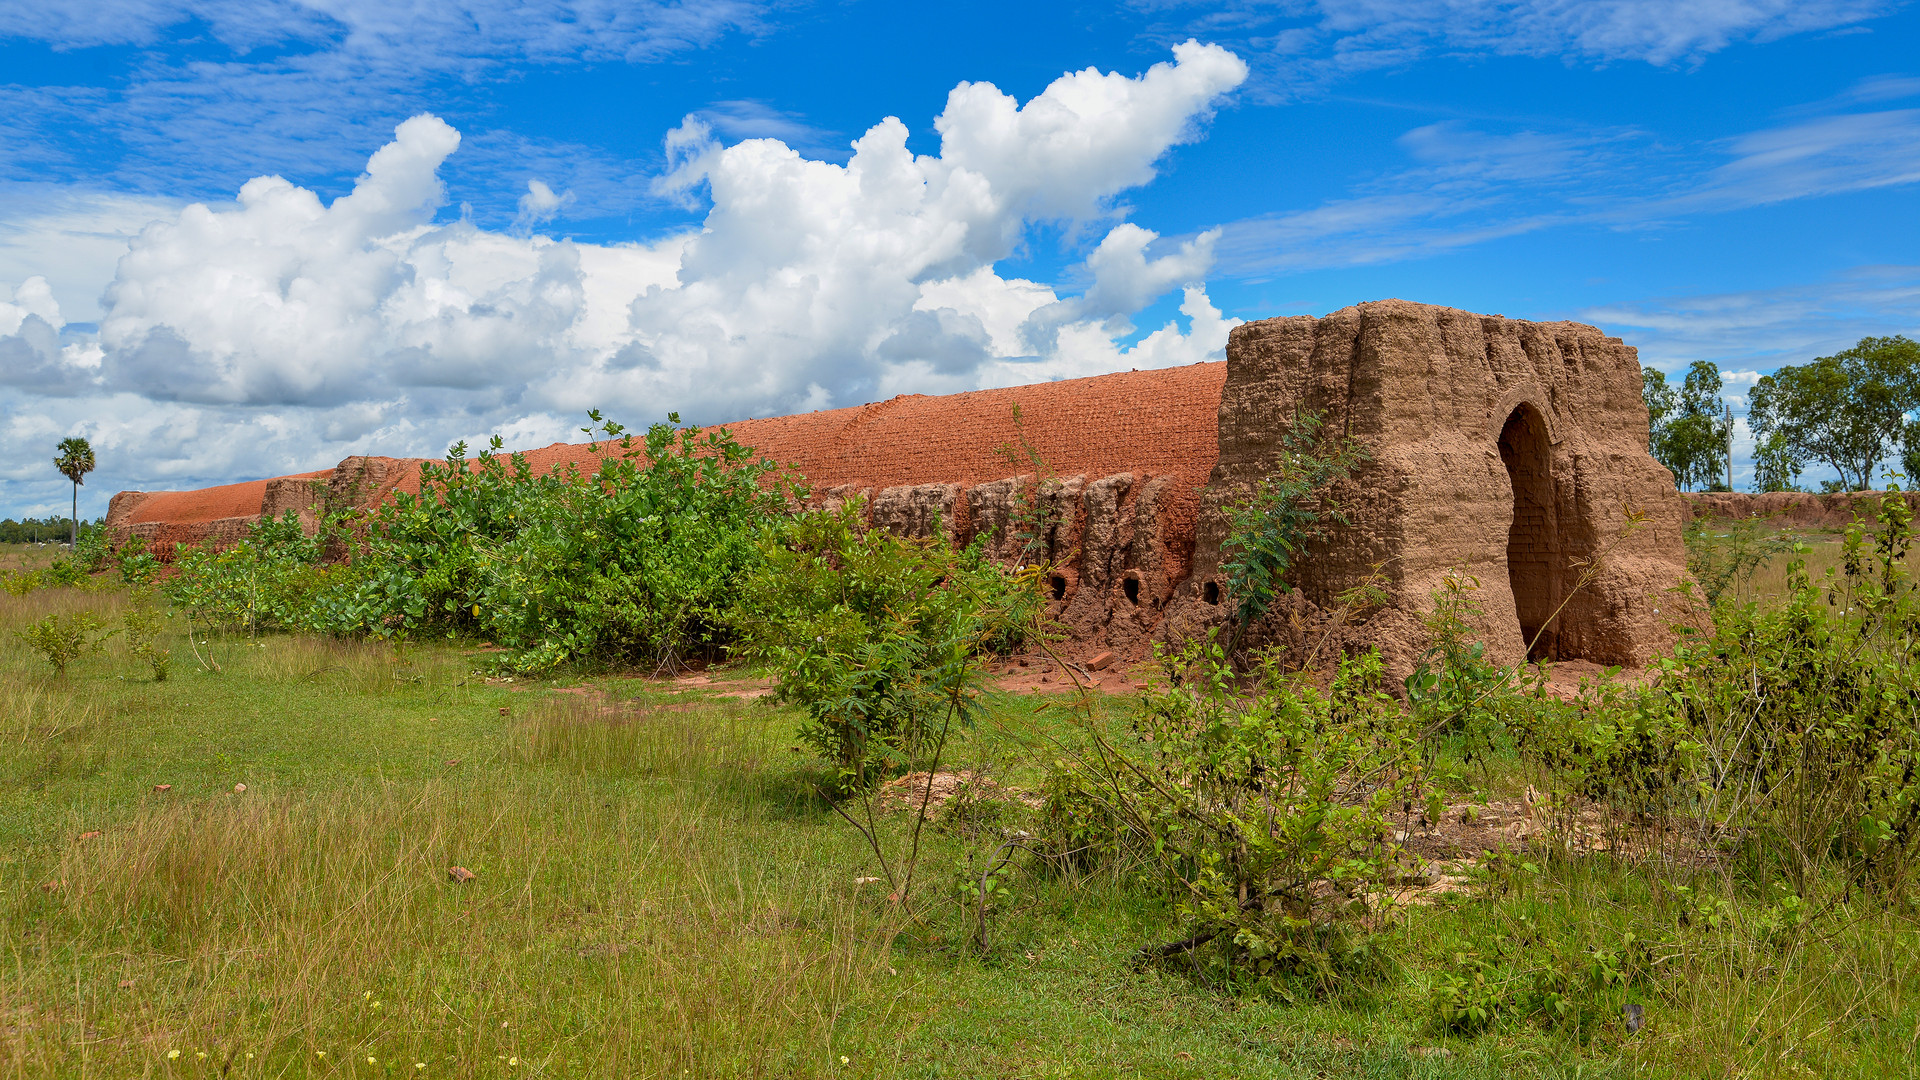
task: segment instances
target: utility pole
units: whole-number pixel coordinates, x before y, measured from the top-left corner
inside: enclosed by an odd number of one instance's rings
[[[1733,417],[1730,404],[1723,400],[1724,420],[1726,435],[1726,487],[1729,492],[1733,491]]]

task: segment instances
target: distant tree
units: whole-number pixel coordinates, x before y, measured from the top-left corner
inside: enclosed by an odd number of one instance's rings
[[[1677,410],[1678,398],[1676,389],[1667,383],[1664,372],[1650,368],[1643,368],[1643,400],[1649,412],[1649,452],[1664,464],[1664,437],[1668,424]]]
[[[1771,440],[1777,435],[1779,451],[1797,462],[1821,461],[1839,473],[1838,490],[1865,490],[1871,488],[1874,469],[1896,445],[1905,450],[1911,443],[1907,414],[1920,405],[1920,344],[1902,336],[1864,338],[1853,348],[1797,366],[1786,366],[1759,380],[1750,398],[1750,423],[1756,434]]]
[[[1643,398],[1649,410],[1650,426],[1649,452],[1673,473],[1676,483],[1686,490],[1718,480],[1727,466],[1727,439],[1731,428],[1721,400],[1722,381],[1717,366],[1707,361],[1694,361],[1679,389],[1669,385],[1661,372],[1643,368]]]
[[[86,439],[79,437],[71,437],[61,441],[58,445],[60,456],[53,461],[57,469],[73,483],[73,511],[71,519],[70,547],[77,547],[77,490],[86,474],[94,470],[96,464],[94,453]]]
[[[1798,492],[1804,490],[1797,481],[1804,469],[1804,462],[1794,454],[1779,432],[1775,432],[1756,445],[1755,456],[1754,490],[1761,492]]]

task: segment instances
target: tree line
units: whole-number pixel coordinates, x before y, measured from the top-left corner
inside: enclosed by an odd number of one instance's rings
[[[11,518],[0,520],[0,543],[68,542],[75,530],[72,518],[49,516],[44,518],[26,518],[17,521]],[[97,522],[81,522],[81,529],[97,524]]]
[[[1920,343],[1897,335],[1863,338],[1852,348],[1802,364],[1785,366],[1760,379],[1749,395],[1748,423],[1756,438],[1753,490],[1758,491],[1803,491],[1798,480],[1810,464],[1824,464],[1838,474],[1838,480],[1822,481],[1822,491],[1871,490],[1876,467],[1896,457],[1904,477],[1920,477],[1920,420],[1909,417],[1920,410]],[[1672,472],[1681,489],[1730,490],[1732,412],[1721,397],[1722,378],[1716,364],[1695,360],[1679,386],[1670,385],[1661,371],[1643,369],[1643,395],[1650,417],[1649,451]]]

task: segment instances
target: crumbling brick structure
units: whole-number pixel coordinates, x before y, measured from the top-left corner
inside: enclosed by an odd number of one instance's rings
[[[963,542],[984,534],[997,557],[1013,558],[1012,520],[1022,493],[1037,490],[1055,522],[1044,539],[1054,611],[1080,646],[1143,656],[1154,637],[1183,637],[1224,621],[1230,606],[1219,581],[1227,506],[1272,465],[1279,435],[1301,410],[1314,410],[1367,449],[1368,461],[1341,493],[1349,522],[1315,545],[1297,572],[1300,592],[1275,620],[1307,625],[1346,588],[1378,572],[1390,598],[1349,635],[1381,646],[1394,670],[1410,667],[1432,591],[1450,569],[1478,577],[1479,630],[1496,660],[1517,660],[1531,641],[1536,656],[1635,664],[1671,641],[1666,595],[1686,578],[1679,532],[1687,511],[1668,474],[1649,457],[1635,350],[1579,323],[1536,324],[1395,300],[1349,307],[1321,319],[1293,317],[1246,324],[1231,333],[1227,361],[938,397],[907,396],[859,407],[729,424],[738,440],[802,472],[822,504],[863,496],[872,525],[923,535],[937,526]],[[184,493],[120,493],[113,501],[108,527],[163,543],[234,537],[261,514],[295,510],[311,521],[322,511],[375,504],[395,490],[418,490],[417,460],[354,456],[331,471]],[[526,452],[536,471],[590,458],[587,447],[561,444]],[[1053,475],[1024,467],[1023,438]]]
[[[1397,300],[1352,306],[1327,316],[1272,319],[1238,326],[1231,334],[1219,425],[1220,456],[1203,497],[1190,580],[1173,602],[1168,636],[1187,636],[1224,617],[1215,596],[1228,524],[1224,508],[1273,468],[1280,433],[1302,412],[1320,413],[1328,431],[1353,438],[1368,458],[1336,494],[1347,522],[1310,547],[1296,574],[1301,595],[1280,617],[1309,625],[1347,589],[1373,578],[1387,590],[1387,604],[1367,614],[1357,638],[1380,647],[1391,671],[1409,671],[1427,636],[1419,622],[1449,572],[1474,581],[1475,629],[1495,662],[1550,658],[1633,665],[1673,642],[1674,625],[1693,621],[1676,589],[1687,580],[1682,531],[1689,512],[1669,473],[1648,455],[1648,421],[1635,349],[1582,323],[1529,323]]]

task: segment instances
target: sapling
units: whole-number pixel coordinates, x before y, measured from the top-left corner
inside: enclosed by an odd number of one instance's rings
[[[105,631],[98,617],[92,611],[82,611],[67,616],[52,614],[20,631],[16,631],[16,636],[29,645],[54,667],[56,675],[64,675],[69,664],[83,655],[102,651],[106,640],[119,631]]]

